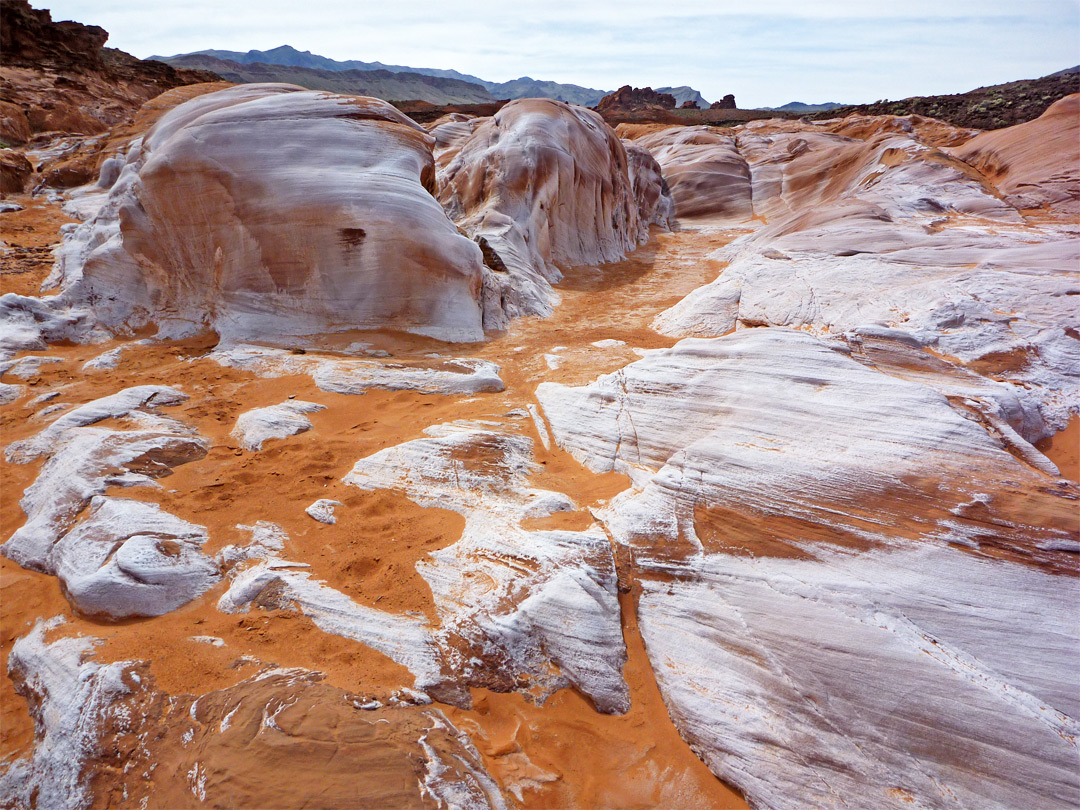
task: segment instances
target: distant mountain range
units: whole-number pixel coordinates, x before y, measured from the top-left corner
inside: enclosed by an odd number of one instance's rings
[[[273,64],[257,62],[242,63],[205,54],[199,53],[168,58],[167,63],[173,67],[206,70],[212,71],[228,81],[239,83],[273,82],[294,84],[311,89],[353,95],[365,95],[392,101],[418,100],[440,105],[494,102],[494,98],[483,86],[459,79],[405,72],[394,72],[384,69],[354,69],[328,70],[295,65]]]
[[[819,112],[832,110],[845,106],[841,103],[829,102],[817,104],[809,104],[797,101],[793,101],[782,106],[776,107],[764,107],[758,109],[763,109],[787,112]]]
[[[495,99],[511,99],[531,97],[546,97],[586,106],[595,106],[608,91],[523,77],[507,82],[492,82],[453,70],[421,68],[355,60],[339,61],[284,45],[270,50],[241,52],[221,50],[207,50],[171,56],[153,56],[149,58],[178,67],[196,67],[213,70],[224,78],[238,82],[281,81],[321,90],[371,95],[389,100],[420,100],[438,104],[490,102]],[[434,78],[453,83],[426,82],[421,77]],[[348,74],[347,78],[334,81],[332,73]],[[379,75],[364,77],[361,73]]]

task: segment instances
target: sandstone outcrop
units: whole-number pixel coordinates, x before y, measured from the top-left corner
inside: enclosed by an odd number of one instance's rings
[[[1074,94],[1055,102],[1039,118],[1013,127],[979,135],[950,152],[984,174],[1010,203],[1021,209],[1040,208],[1080,215],[1080,170],[1074,170],[1080,163],[1080,94]]]
[[[772,328],[743,330],[723,338],[684,341],[578,389],[545,383],[536,391],[557,442],[596,472],[624,471],[635,481],[601,515],[617,543],[626,546],[644,585],[638,612],[648,650],[675,721],[713,768],[768,807],[904,807],[913,798],[939,804],[947,794],[966,806],[1060,803],[1079,787],[1073,770],[1076,700],[1066,685],[1077,665],[1078,627],[1064,615],[1077,590],[1073,558],[1062,550],[1074,542],[1076,485],[1058,484],[1013,456],[932,388],[874,371],[804,333]],[[971,762],[990,762],[989,771],[972,772]],[[1017,614],[1030,616],[1021,632],[1014,623]],[[946,711],[957,700],[966,711]]]
[[[139,60],[121,51],[104,47],[109,34],[101,27],[73,22],[53,22],[49,11],[33,9],[26,0],[5,0],[2,7],[2,42],[0,46],[0,79],[5,93],[0,112],[0,137],[8,144],[25,144],[38,132],[62,132],[84,134],[100,133],[132,116],[141,104],[171,87],[219,79],[208,71],[177,69],[163,63]]]
[[[708,216],[734,223],[743,222],[753,216],[750,171],[745,159],[738,150],[733,136],[709,127],[671,127],[639,138],[634,142],[653,153],[671,191],[677,217],[695,217]]]
[[[595,108],[602,117],[611,124],[626,122],[644,121],[678,123],[681,119],[672,112],[676,107],[676,100],[673,95],[655,91],[651,88],[634,88],[628,85],[602,98]]]
[[[438,176],[438,198],[454,221],[484,247],[488,266],[503,265],[507,278],[498,282],[499,307],[509,314],[548,314],[551,310],[551,284],[562,278],[562,267],[615,261],[645,240],[652,220],[644,220],[629,172],[628,158],[621,141],[595,112],[551,100],[534,99],[510,102],[489,120],[448,124],[438,128],[453,156],[439,155],[440,162],[447,161]],[[662,194],[656,187],[643,188],[647,173],[637,173],[640,197]],[[639,166],[648,159],[640,154],[636,159]]]
[[[166,114],[129,152],[126,164],[98,215],[71,237],[61,269],[61,283],[73,298],[91,301],[98,323],[121,333],[156,324],[161,336],[178,336],[212,330],[229,339],[268,338],[272,340],[351,329],[392,327],[449,340],[475,340],[483,337],[485,271],[479,247],[460,235],[432,197],[434,169],[427,132],[383,101],[315,93],[284,85],[245,85],[192,99]]]

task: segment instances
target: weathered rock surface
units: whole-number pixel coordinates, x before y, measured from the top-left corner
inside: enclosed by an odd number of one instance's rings
[[[1064,606],[1079,596],[1073,556],[1062,551],[1074,542],[1077,487],[1026,465],[934,390],[866,367],[807,334],[774,328],[743,330],[724,338],[683,341],[580,389],[544,383],[537,392],[556,441],[595,471],[623,470],[635,483],[601,515],[618,543],[626,546],[644,583],[638,618],[673,718],[717,773],[769,807],[902,807],[910,799],[938,807],[955,797],[965,807],[1061,802],[1075,790],[1075,695],[1070,694],[1080,628]],[[965,711],[944,710],[960,700]]]
[[[553,298],[550,285],[563,277],[561,268],[619,260],[647,238],[650,220],[642,220],[625,149],[612,130],[592,111],[543,98],[510,102],[492,117],[444,141],[456,154],[438,174],[439,200],[457,224],[484,247],[487,266],[506,271],[507,278],[496,273],[496,286],[488,295],[501,302],[488,308],[511,314],[549,314]],[[659,189],[642,189],[642,196],[660,195]],[[643,172],[637,181],[640,188],[648,178]]]
[[[7,446],[7,461],[26,464],[45,454],[49,457],[19,502],[27,520],[0,548],[0,552],[24,567],[61,576],[67,585],[69,599],[84,612],[118,617],[129,615],[159,615],[197,596],[216,579],[215,568],[197,552],[205,536],[198,528],[148,506],[114,499],[99,500],[85,523],[75,523],[94,497],[103,495],[110,486],[149,486],[176,466],[205,456],[207,443],[179,421],[153,412],[157,406],[174,405],[187,398],[180,391],[160,386],[137,386],[66,412],[34,437]],[[121,429],[90,426],[105,419],[119,420]]]
[[[714,256],[728,264],[715,282],[699,289],[656,319],[653,326],[668,335],[721,336],[737,326],[780,325],[805,329],[820,335],[847,335],[849,342],[890,342],[928,348],[973,371],[1016,383],[1014,395],[1037,406],[1048,429],[1019,431],[1031,442],[1064,428],[1080,390],[1080,346],[1068,331],[1079,327],[1071,297],[1080,250],[1073,227],[1053,221],[1026,222],[986,177],[945,152],[922,142],[918,129],[895,131],[888,121],[860,127],[867,140],[805,130],[804,125],[748,125],[737,137],[737,147],[750,166],[754,215],[766,217],[769,224],[739,239]],[[1076,132],[1075,118],[1052,111],[1043,119],[1020,126],[1067,139]],[[1080,176],[1066,151],[1058,153],[1056,189],[1080,183]],[[1016,172],[1035,178],[1054,175],[1048,158],[1026,170],[1018,154]],[[1025,133],[1004,130],[992,136],[1004,144],[1010,137],[1020,143]],[[961,227],[945,227],[963,217]]]
[[[163,116],[133,149],[101,212],[70,236],[59,279],[71,297],[90,301],[100,324],[122,333],[156,323],[162,336],[178,336],[213,329],[225,337],[273,339],[361,328],[392,327],[449,340],[475,340],[483,337],[483,268],[480,248],[460,235],[432,197],[434,171],[430,138],[424,130],[385,102],[305,91],[289,85],[245,85],[192,99]]]
[[[597,529],[580,532],[524,530],[522,521],[576,508],[565,494],[528,487],[527,476],[534,470],[530,439],[485,424],[445,424],[427,429],[428,438],[412,441],[360,460],[344,481],[366,490],[397,489],[422,506],[438,506],[460,512],[467,522],[461,539],[416,566],[430,586],[441,620],[440,640],[448,648],[458,679],[504,691],[517,687],[542,700],[557,689],[572,685],[591,698],[601,712],[622,712],[628,708],[627,688],[620,671],[626,655],[620,629],[614,566],[606,536]]]
[[[137,501],[99,496],[92,500],[89,514],[53,546],[50,562],[71,602],[81,613],[112,618],[161,615],[176,609],[202,594],[219,579],[218,566],[200,550],[207,538],[206,530],[162,511],[158,506]]]
[[[750,169],[738,150],[733,136],[708,127],[673,127],[636,139],[635,144],[649,150],[656,159],[673,196],[676,217],[696,217],[709,215],[733,222],[742,222],[752,217]]]
[[[7,668],[40,725],[39,741],[29,757],[13,761],[0,779],[0,789],[13,806],[77,810],[89,806],[97,795],[118,795],[138,804],[152,799],[172,808],[213,801],[235,807],[277,807],[284,795],[330,807],[356,807],[358,798],[380,808],[453,807],[504,810],[508,806],[470,739],[439,710],[373,706],[364,697],[327,684],[318,671],[266,667],[232,686],[196,695],[172,695],[157,687],[147,661],[97,662],[92,654],[96,639],[71,638],[48,641],[45,634],[62,626],[57,620],[39,623],[14,645]]]
[[[1074,215],[1080,213],[1080,141],[1080,94],[1074,94],[1057,101],[1037,119],[1008,128],[979,135],[951,151],[954,155],[983,173],[1010,202],[1020,208],[1046,208]]]
[[[377,103],[279,87],[220,88],[180,87],[146,105],[135,122],[91,138],[63,137],[27,152],[47,190],[6,217],[0,324],[0,423],[5,445],[0,510],[10,537],[3,547],[0,649],[11,678],[0,680],[0,794],[15,807],[282,806],[499,807],[743,807],[716,775],[740,788],[755,808],[1070,807],[1077,793],[1077,587],[1079,391],[1076,99],[1023,127],[983,135],[919,116],[763,121],[730,129],[628,123],[615,134],[594,114],[550,101],[457,111],[424,130]],[[33,298],[62,227],[66,237],[49,298]],[[505,326],[506,333],[453,353],[426,336],[471,340]],[[153,327],[176,342],[113,335]],[[635,252],[652,223],[672,227]],[[0,104],[0,125],[21,126],[10,105]],[[53,184],[89,183],[60,199]],[[656,106],[643,118],[691,115]],[[426,122],[445,112],[416,103]]]
[[[298,355],[284,350],[246,345],[230,347],[212,352],[212,359],[224,366],[251,371],[262,377],[276,377],[307,373],[321,390],[345,394],[362,394],[370,389],[407,390],[427,394],[466,394],[503,391],[505,387],[499,375],[499,367],[491,362],[472,358],[431,358],[403,363],[306,354]]]
[[[53,22],[49,11],[33,9],[26,0],[4,0],[0,29],[0,75],[5,87],[5,99],[0,104],[0,138],[9,144],[26,144],[36,132],[101,133],[133,114],[143,102],[173,87],[218,79],[209,71],[177,69],[162,63],[137,59],[121,51],[104,47],[109,35],[102,27],[71,22]]]

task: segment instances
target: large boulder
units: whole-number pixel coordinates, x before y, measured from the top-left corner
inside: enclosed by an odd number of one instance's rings
[[[65,246],[60,278],[74,296],[91,302],[99,323],[121,334],[156,324],[164,337],[214,330],[224,337],[270,340],[353,329],[394,328],[454,341],[483,337],[482,293],[484,272],[480,248],[459,233],[432,196],[435,174],[430,135],[384,101],[306,91],[291,85],[245,85],[194,98],[168,113],[128,152],[127,163],[97,218],[79,228]]]
[[[629,171],[627,153],[613,130],[593,111],[548,99],[526,99],[511,102],[483,123],[463,122],[446,140],[446,149],[458,150],[439,173],[439,200],[459,226],[483,245],[488,267],[506,270],[510,278],[504,286],[503,303],[512,314],[548,314],[551,308],[550,284],[562,278],[561,268],[620,260],[647,238],[649,222],[642,219]],[[657,172],[655,192],[658,196],[660,180]],[[439,163],[450,156],[444,150]]]
[[[693,217],[707,216],[741,223],[753,217],[750,170],[745,159],[738,150],[735,137],[707,126],[681,127],[668,128],[642,135],[634,142],[650,151],[656,159],[673,196],[676,216]]]

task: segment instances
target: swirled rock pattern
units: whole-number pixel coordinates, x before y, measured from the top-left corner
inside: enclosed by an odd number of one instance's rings
[[[483,268],[480,248],[459,234],[432,197],[434,171],[430,135],[384,101],[306,91],[291,85],[246,85],[192,99],[163,116],[130,153],[103,209],[75,235],[66,249],[61,283],[92,304],[98,322],[118,332],[157,324],[160,334],[177,336],[212,329],[227,337],[271,339],[361,328],[393,327],[450,340],[473,340],[483,337]]]
[[[619,260],[646,239],[651,219],[643,218],[642,213],[656,214],[656,206],[646,203],[643,211],[637,200],[661,196],[659,176],[638,170],[632,182],[626,149],[600,116],[589,110],[549,99],[525,99],[508,103],[493,117],[474,125],[469,122],[443,124],[437,131],[454,154],[438,175],[439,199],[456,223],[498,257],[487,264],[501,264],[510,277],[500,293],[511,314],[548,314],[551,310],[551,283],[559,281],[566,267]],[[637,155],[637,166],[650,162],[645,155]]]

